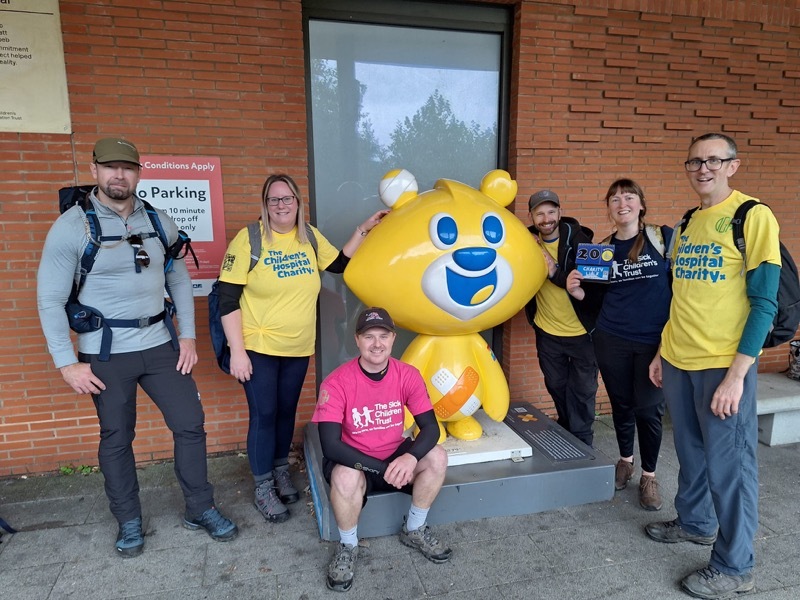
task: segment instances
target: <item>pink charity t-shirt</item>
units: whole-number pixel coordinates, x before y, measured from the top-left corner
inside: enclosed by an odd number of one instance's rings
[[[405,406],[414,416],[433,409],[422,377],[416,368],[391,357],[387,373],[381,381],[372,381],[362,372],[357,358],[343,364],[331,373],[322,383],[312,422],[333,422],[342,424],[342,441],[365,454],[381,460],[388,458],[399,446],[403,439]]]

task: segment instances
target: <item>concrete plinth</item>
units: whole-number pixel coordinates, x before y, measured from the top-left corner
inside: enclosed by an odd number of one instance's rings
[[[428,516],[428,523],[432,525],[489,517],[529,514],[569,506],[612,499],[614,492],[614,464],[607,458],[582,443],[528,403],[513,403],[505,421],[527,444],[533,452],[529,457],[454,466],[449,467],[444,485]],[[317,427],[313,422],[305,428],[305,457],[320,537],[325,540],[338,540],[338,531],[329,500],[330,489],[322,474],[322,456]],[[359,537],[367,538],[399,533],[410,503],[410,496],[399,492],[372,494],[359,519]]]

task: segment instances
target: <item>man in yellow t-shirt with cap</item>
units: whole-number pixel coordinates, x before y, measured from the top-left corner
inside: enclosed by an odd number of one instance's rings
[[[526,314],[536,333],[536,345],[539,364],[544,377],[545,385],[555,404],[559,424],[587,445],[592,446],[598,371],[591,336],[600,306],[599,302],[578,302],[565,289],[567,275],[575,268],[575,254],[578,243],[592,243],[593,230],[582,226],[573,218],[562,216],[559,196],[551,190],[540,190],[529,198],[529,211],[533,225],[528,228],[541,244],[548,266],[548,278],[526,307]]]
[[[781,263],[777,222],[767,206],[755,206],[745,219],[746,260],[734,243],[730,222],[737,208],[750,197],[730,187],[729,180],[740,167],[735,141],[725,135],[713,132],[692,140],[685,165],[686,175],[701,204],[684,226],[677,228],[673,254],[673,294],[669,319],[663,331],[661,350],[649,367],[652,383],[662,386],[673,424],[674,441],[680,466],[676,503],[677,519],[646,525],[647,536],[664,543],[690,542],[713,546],[708,566],[685,577],[680,584],[689,595],[710,600],[753,590],[754,537],[758,524],[757,426],[756,395],[758,357],[777,310],[777,293]]]

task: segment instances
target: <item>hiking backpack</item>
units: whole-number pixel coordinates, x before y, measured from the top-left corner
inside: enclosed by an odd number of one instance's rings
[[[796,264],[787,248],[780,241],[780,250],[781,266],[777,296],[778,310],[774,318],[769,332],[763,344],[764,348],[774,347],[791,340],[795,337],[800,320],[800,280]],[[751,199],[742,203],[737,209],[731,221],[731,230],[734,243],[741,253],[743,261],[743,272],[746,265],[746,243],[744,235],[744,224],[747,213],[753,207],[760,204],[769,208],[767,204]],[[676,228],[683,233],[691,217],[699,207],[694,207],[686,212]],[[674,246],[675,240],[674,235],[670,245]]]
[[[79,301],[78,296],[95,261],[103,242],[114,242],[126,239],[122,236],[103,236],[99,219],[89,197],[94,185],[64,187],[59,190],[59,211],[63,213],[74,206],[79,206],[86,228],[88,242],[81,257],[80,274],[77,282],[73,281],[72,289],[65,307],[71,329],[79,333],[86,333],[103,329],[99,360],[104,361],[109,360],[112,338],[111,327],[124,328],[141,328],[163,321],[170,334],[174,349],[178,349],[178,339],[172,317],[175,313],[175,306],[168,298],[164,299],[164,311],[158,315],[143,319],[106,319],[100,311]],[[192,253],[196,266],[200,266],[191,245],[191,240],[184,231],[178,231],[178,238],[174,244],[170,244],[156,211],[147,201],[142,200],[146,212],[154,231],[138,234],[143,239],[157,237],[165,251],[164,272],[171,270],[173,261],[184,256],[188,252]],[[171,296],[169,289],[165,282],[167,294]]]
[[[230,350],[221,320],[219,289],[219,277],[212,285],[211,291],[208,295],[209,319],[209,329],[212,346],[218,365],[223,372],[230,374]],[[262,248],[262,239],[260,225],[260,221],[250,223],[247,227],[250,249],[250,261],[248,273],[255,267],[259,260]],[[318,244],[315,234],[307,222],[305,226],[308,239],[316,256],[318,251]]]

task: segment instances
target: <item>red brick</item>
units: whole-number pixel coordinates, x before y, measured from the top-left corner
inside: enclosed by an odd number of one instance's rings
[[[266,168],[288,170],[309,189],[302,8],[300,1],[239,0],[235,3],[134,0],[101,3],[90,0],[60,0],[73,135],[0,133],[0,159],[3,163],[0,260],[7,267],[0,307],[18,320],[5,338],[6,353],[0,367],[0,475],[57,470],[61,461],[94,464],[99,429],[91,400],[72,393],[52,366],[35,320],[35,269],[41,242],[54,216],[53,191],[61,185],[87,180],[92,145],[99,135],[128,134],[147,153],[221,155],[229,237],[253,217],[253,202]],[[793,208],[800,177],[791,166],[800,156],[800,89],[791,83],[800,78],[800,12],[776,8],[777,0],[654,3],[637,0],[593,3],[582,0],[498,0],[496,4],[515,6],[515,48],[511,66],[511,104],[508,163],[522,190],[545,184],[563,190],[571,212],[597,231],[608,231],[608,224],[595,199],[616,174],[647,178],[649,213],[656,222],[674,222],[690,195],[679,169],[689,137],[713,127],[737,136],[747,164],[737,174],[737,187],[757,194],[763,178],[771,175],[770,201],[789,240],[800,234]],[[248,411],[239,384],[220,376],[209,354],[204,306],[197,300],[199,362],[195,372],[206,410],[211,453],[243,449]],[[512,398],[529,401],[555,414],[536,361],[535,337],[521,313],[504,326],[502,365],[509,379]],[[142,396],[136,454],[139,462],[170,458],[171,441],[158,410]],[[317,378],[312,369],[302,391],[295,441],[312,412]],[[762,356],[761,367],[779,370],[785,367],[785,348]],[[786,167],[774,168],[775,148],[787,156]],[[601,387],[596,409],[608,413],[608,400]],[[527,210],[522,194],[514,209],[525,220]],[[43,153],[56,159],[38,160]]]

